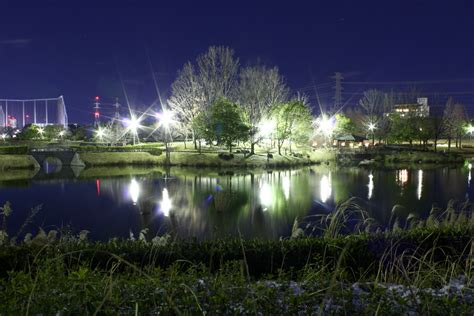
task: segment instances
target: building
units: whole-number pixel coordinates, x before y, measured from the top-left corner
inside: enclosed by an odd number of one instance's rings
[[[340,135],[334,138],[333,142],[333,146],[341,148],[342,147],[349,148],[353,148],[368,147],[371,143],[367,138],[360,136],[352,134],[343,134],[345,135]]]
[[[417,102],[415,103],[408,103],[398,104],[394,105],[394,107],[392,113],[396,113],[400,115],[402,117],[414,116],[421,117],[428,117],[430,113],[430,108],[428,104],[428,98],[424,97],[420,98],[417,98]]]

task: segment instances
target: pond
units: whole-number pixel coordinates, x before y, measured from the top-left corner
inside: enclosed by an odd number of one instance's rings
[[[462,199],[473,197],[471,169],[467,166],[447,167],[432,169],[394,169],[376,170],[319,166],[289,170],[257,171],[246,170],[222,172],[214,170],[173,168],[167,171],[156,169],[103,168],[69,172],[63,168],[60,173],[43,173],[28,180],[13,180],[0,182],[0,205],[10,200],[14,212],[9,220],[8,226],[11,234],[18,230],[28,216],[31,208],[42,204],[41,209],[28,227],[28,231],[35,232],[41,227],[46,230],[69,226],[77,232],[84,229],[90,231],[90,238],[104,240],[114,237],[126,237],[132,232],[137,235],[141,229],[148,228],[151,234],[163,234],[171,230],[181,236],[205,239],[238,235],[273,239],[288,236],[296,218],[302,221],[310,215],[329,213],[340,203],[353,196],[360,198],[368,212],[381,224],[386,224],[390,219],[392,207],[396,204],[405,205],[407,214],[412,212],[426,217],[434,202],[443,208],[451,198]]]

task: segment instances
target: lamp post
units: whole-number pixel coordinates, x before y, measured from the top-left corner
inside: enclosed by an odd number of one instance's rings
[[[171,137],[170,128],[174,123],[174,114],[172,111],[164,110],[163,111],[159,113],[158,112],[156,116],[158,120],[159,126],[163,127],[165,135],[164,139],[165,141],[165,145],[166,161],[169,166],[170,163],[170,154],[169,141],[172,140],[167,137]]]
[[[375,134],[376,124],[372,122],[371,121],[368,125],[368,128],[371,133],[372,133],[372,146],[374,146],[375,142]]]

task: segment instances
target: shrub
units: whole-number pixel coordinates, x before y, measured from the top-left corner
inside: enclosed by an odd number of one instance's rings
[[[0,154],[15,155],[23,155],[28,154],[29,149],[28,146],[0,146]]]

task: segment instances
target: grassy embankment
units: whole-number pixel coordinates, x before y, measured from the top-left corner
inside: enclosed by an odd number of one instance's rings
[[[181,240],[170,235],[150,239],[144,230],[136,240],[112,240],[106,243],[88,241],[85,232],[75,235],[41,231],[33,238],[29,234],[21,244],[3,234],[0,246],[0,313],[43,314],[152,314],[156,313],[175,314],[295,314],[299,313],[310,314],[435,314],[471,315],[473,311],[474,223],[470,205],[463,204],[462,210],[449,209],[440,215],[432,215],[425,221],[412,221],[408,230],[393,229],[383,232],[366,233],[360,230],[350,235],[340,235],[345,226],[340,220],[348,213],[339,208],[334,212],[320,237],[304,237],[298,229],[294,229],[292,238],[278,241],[232,239],[207,241]]]
[[[262,153],[246,157],[242,154],[236,153],[232,159],[226,160],[219,158],[217,152],[207,152],[199,153],[191,151],[187,151],[171,152],[170,161],[172,166],[209,167],[271,167],[304,165],[329,161],[334,161],[335,157],[334,152],[327,150],[318,150],[313,152],[309,152],[303,157],[297,157],[290,155],[281,155],[276,154],[271,158],[267,160],[267,156]],[[164,165],[166,162],[166,156],[163,152],[160,156],[145,152],[84,152],[79,155],[87,166],[142,165]]]

